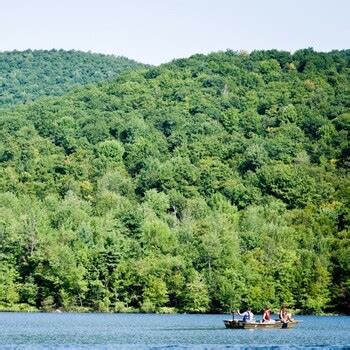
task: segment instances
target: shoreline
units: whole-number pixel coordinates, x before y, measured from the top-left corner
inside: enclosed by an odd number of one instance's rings
[[[89,313],[108,314],[142,314],[165,315],[182,315],[186,314],[207,315],[228,315],[232,316],[232,313],[226,312],[217,312],[197,313],[183,312],[176,310],[162,310],[151,312],[146,312],[139,309],[127,309],[115,311],[116,310],[106,311],[101,311],[81,308],[73,309],[47,309],[27,308],[22,308],[4,307],[0,309],[0,313],[45,313],[70,314],[74,313],[79,314]],[[350,316],[344,313],[319,313],[311,314],[299,312],[293,312],[293,315],[312,316]],[[256,316],[261,316],[257,312]],[[278,314],[278,312],[273,314]]]

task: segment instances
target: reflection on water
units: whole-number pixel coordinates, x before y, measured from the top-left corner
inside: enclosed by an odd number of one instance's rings
[[[227,349],[270,348],[281,348],[290,349],[307,347],[312,348],[350,348],[350,317],[337,316],[321,317],[306,316],[297,318],[303,321],[294,329],[274,329],[242,330],[226,329],[222,321],[228,315],[155,315],[133,314],[60,314],[0,313],[0,348],[27,348],[31,349],[46,348],[62,348],[81,349],[92,348],[147,349],[151,348],[184,349],[206,349],[223,348]]]

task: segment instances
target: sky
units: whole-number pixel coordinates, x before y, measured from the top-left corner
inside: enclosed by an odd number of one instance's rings
[[[0,51],[35,49],[72,49],[125,56],[144,63],[157,64],[167,62],[175,58],[186,57],[196,53],[207,53],[220,50],[249,51],[257,49],[277,49],[291,51],[312,46],[317,51],[329,51],[333,49],[350,49],[350,0],[123,0],[0,0]]]

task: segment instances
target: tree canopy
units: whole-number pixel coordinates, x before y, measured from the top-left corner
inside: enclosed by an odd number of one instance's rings
[[[293,54],[274,50],[248,53],[228,51],[176,60],[161,66],[130,70],[107,82],[75,89],[63,96],[42,98],[33,103],[0,111],[0,303],[1,307],[111,311],[140,310],[145,312],[177,310],[189,312],[221,312],[247,305],[258,311],[267,306],[277,308],[283,303],[304,312],[317,313],[324,311],[349,312],[350,265],[349,194],[350,50],[319,53],[307,48]]]
[[[143,65],[132,60],[122,57],[107,55],[88,53],[73,50],[69,51],[59,50],[28,50],[22,51],[0,52],[0,109],[18,104],[26,104],[42,96],[58,96],[64,94],[73,87],[103,81],[117,76],[123,72]]]

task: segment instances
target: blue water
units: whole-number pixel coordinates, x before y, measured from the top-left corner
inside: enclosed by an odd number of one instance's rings
[[[43,348],[74,349],[110,349],[114,348],[123,349],[147,349],[151,348],[184,349],[213,349],[217,348],[234,349],[243,349],[255,347],[266,348],[271,348],[281,347],[286,349],[303,348],[323,348],[350,349],[350,317],[336,316],[325,316],[321,317],[309,316],[297,317],[302,321],[295,329],[243,330],[225,329],[222,321],[227,315],[158,315],[136,314],[83,314],[65,313],[61,314],[49,313],[0,313],[0,348],[33,349]]]

